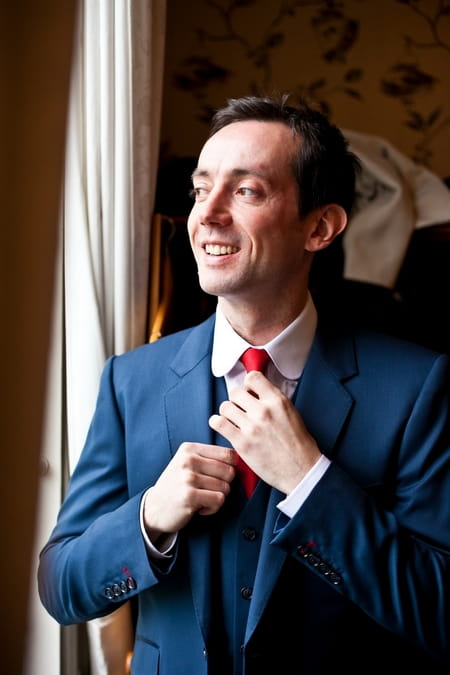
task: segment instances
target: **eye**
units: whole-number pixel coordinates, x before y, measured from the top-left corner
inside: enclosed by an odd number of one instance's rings
[[[243,186],[238,188],[237,192],[241,195],[246,197],[255,195],[257,191],[247,186]]]
[[[189,191],[189,195],[193,200],[198,200],[204,197],[207,193],[207,189],[204,187],[196,186],[198,187],[194,187]]]

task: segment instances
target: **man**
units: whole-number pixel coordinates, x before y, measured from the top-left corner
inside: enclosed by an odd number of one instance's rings
[[[427,667],[435,673],[448,673],[450,594],[450,533],[449,358],[389,337],[330,324],[318,317],[307,286],[312,259],[344,230],[352,203],[357,163],[338,129],[307,105],[291,108],[285,100],[252,97],[232,100],[217,114],[193,175],[194,205],[187,225],[202,289],[218,297],[217,312],[204,323],[107,361],[102,378],[97,407],[87,440],[51,538],[42,553],[39,574],[41,599],[51,614],[64,625],[106,615],[131,597],[140,596],[132,673],[169,675],[292,673],[329,675],[338,668],[353,674],[372,673],[398,663],[404,673]],[[264,347],[271,357],[265,373],[245,369],[239,358],[250,347]],[[246,498],[239,473],[244,462],[260,477],[253,494]]]

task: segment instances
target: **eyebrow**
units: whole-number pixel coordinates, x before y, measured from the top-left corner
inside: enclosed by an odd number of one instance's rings
[[[258,177],[267,181],[268,179],[267,175],[261,172],[254,169],[253,170],[241,168],[236,168],[231,171],[230,174],[232,177],[253,176]],[[191,175],[191,179],[194,179],[196,177],[210,177],[210,172],[206,170],[202,170],[197,168]]]

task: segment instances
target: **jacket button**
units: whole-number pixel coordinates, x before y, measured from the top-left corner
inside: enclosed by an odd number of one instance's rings
[[[320,558],[317,556],[311,553],[307,556],[307,559],[308,563],[314,567],[318,567],[320,563]]]
[[[114,584],[112,588],[113,593],[115,597],[119,597],[121,594],[120,586],[118,584]]]
[[[335,585],[339,585],[342,583],[342,579],[339,575],[334,572],[331,572],[327,578]]]
[[[127,593],[129,589],[128,588],[126,582],[123,580],[121,580],[119,586],[122,594],[123,594]]]
[[[104,595],[110,600],[113,599],[114,595],[112,590],[110,587],[106,587],[104,591]]]
[[[137,588],[137,585],[133,577],[127,577],[127,581],[126,582],[128,589],[133,590]]]
[[[326,576],[330,574],[331,570],[329,566],[323,562],[321,562],[318,567],[319,571]]]
[[[257,539],[258,535],[257,531],[252,527],[245,527],[242,531],[243,538],[249,541],[254,541]]]
[[[243,599],[250,600],[252,596],[252,591],[254,590],[250,587],[244,587],[242,588],[241,589],[241,596]]]

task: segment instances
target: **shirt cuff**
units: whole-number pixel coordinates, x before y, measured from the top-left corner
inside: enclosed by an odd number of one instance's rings
[[[171,559],[177,538],[177,532],[171,535],[167,535],[165,542],[166,545],[163,550],[157,549],[153,544],[147,534],[144,523],[144,501],[148,490],[143,495],[140,504],[140,526],[142,535],[148,552],[151,557],[155,559]]]
[[[322,477],[328,468],[331,462],[324,454],[319,459],[289,495],[276,505],[284,514],[290,518],[294,516],[301,507],[315,486]]]

